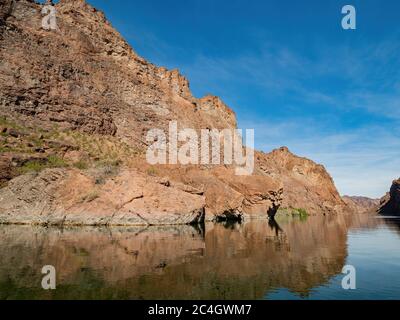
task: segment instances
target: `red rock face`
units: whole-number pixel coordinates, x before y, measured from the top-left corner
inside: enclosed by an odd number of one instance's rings
[[[0,223],[59,225],[131,226],[136,225],[180,225],[200,223],[204,221],[205,198],[200,195],[194,195],[177,187],[163,185],[155,178],[151,178],[132,170],[123,170],[104,184],[97,183],[93,176],[82,173],[76,170],[52,169],[43,171],[38,175],[27,175],[21,176],[11,181],[7,187],[0,190]]]
[[[198,99],[192,96],[187,79],[176,70],[171,71],[157,67],[138,56],[105,18],[103,14],[82,1],[65,0],[56,5],[58,31],[47,31],[42,29],[41,6],[30,1],[20,0],[12,8],[7,2],[1,6],[1,17],[6,18],[10,9],[13,14],[6,19],[7,27],[1,28],[1,44],[0,61],[1,84],[0,89],[0,115],[16,114],[23,117],[25,121],[45,127],[56,125],[60,128],[65,128],[87,132],[118,136],[131,144],[143,145],[147,131],[155,127],[165,129],[169,120],[177,120],[180,127],[197,128],[214,128],[223,129],[236,127],[236,119],[234,114],[220,99],[213,97]]]
[[[384,197],[381,200],[381,206],[379,210],[380,214],[385,215],[400,215],[400,179],[393,181],[393,183],[389,193]]]
[[[282,208],[290,209],[304,209],[310,214],[321,214],[338,213],[349,210],[348,206],[341,198],[335,186],[332,178],[323,166],[315,163],[308,159],[299,157],[291,153],[288,148],[283,147],[267,154],[261,153],[257,153],[257,162],[260,170],[267,175],[282,182],[284,190]]]
[[[42,28],[41,6],[33,1],[23,0],[0,2],[0,116],[19,123],[27,128],[61,132],[84,133],[87,140],[102,141],[99,137],[106,137],[113,147],[122,142],[132,149],[139,150],[147,149],[146,136],[149,130],[156,128],[167,132],[170,121],[177,121],[179,130],[183,128],[204,129],[235,129],[237,125],[235,113],[217,97],[209,96],[198,99],[191,94],[188,80],[177,71],[155,66],[137,55],[128,44],[106,19],[103,13],[90,6],[83,0],[61,0],[56,6],[57,30],[47,31]],[[234,175],[232,166],[196,166],[189,168],[182,166],[157,168],[160,176],[168,181],[168,185],[185,184],[185,190],[198,189],[206,196],[204,205],[202,195],[194,195],[194,208],[172,204],[168,199],[171,195],[171,189],[159,188],[156,183],[150,188],[153,193],[150,202],[135,201],[131,211],[158,212],[153,224],[170,223],[179,210],[188,215],[188,219],[183,217],[175,219],[181,222],[198,220],[198,213],[204,208],[207,221],[219,218],[274,215],[281,204],[286,208],[305,209],[312,214],[341,213],[346,206],[340,197],[331,178],[324,168],[307,159],[297,157],[284,148],[269,154],[257,153],[256,169],[252,177],[239,177]],[[29,215],[37,216],[34,208],[40,208],[41,197],[28,194],[24,184],[34,186],[35,181],[31,176],[11,181],[10,187],[0,190],[0,213],[10,207],[10,199],[14,199],[20,205],[12,218],[16,221],[28,221],[21,210],[25,201],[30,202]],[[42,139],[39,147],[34,146],[33,153],[41,162],[55,152],[66,161],[77,161],[82,158],[91,158],[94,162],[99,156],[79,146],[68,151],[60,147],[61,143]],[[17,146],[22,153],[21,144],[27,144],[32,153],[32,142],[27,142],[25,137],[6,137],[8,154],[1,157],[0,162],[5,174],[0,177],[1,184],[21,174],[14,167],[20,163],[9,159],[26,159],[26,155],[15,154]],[[141,158],[134,161],[127,156],[123,160],[123,166],[138,170],[138,175],[148,176],[148,167]],[[57,190],[57,183],[64,183],[70,173],[63,171],[56,180],[52,180],[53,174],[44,172],[39,180],[48,182],[51,190]],[[76,216],[78,222],[99,220],[93,218],[103,209],[96,198],[85,212],[92,212],[93,216]],[[60,207],[60,218],[72,213],[63,211],[66,206],[65,198],[55,199],[57,193],[47,200],[51,207],[56,201]],[[117,186],[111,185],[106,197],[117,197],[119,192]],[[68,208],[82,207],[77,198],[70,203]],[[122,224],[134,219],[127,214],[120,218]],[[23,197],[6,198],[24,190]],[[173,188],[173,199],[179,198],[179,192]],[[192,198],[185,193],[181,199]],[[87,145],[90,141],[80,141]]]
[[[0,5],[0,24],[4,24],[6,19],[8,18],[12,11],[13,0],[2,0],[2,2]]]

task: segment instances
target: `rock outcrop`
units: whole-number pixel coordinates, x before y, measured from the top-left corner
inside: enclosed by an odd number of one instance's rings
[[[11,181],[8,186],[0,190],[0,223],[12,224],[65,225],[122,226],[140,225],[144,226],[157,225],[172,225],[200,223],[204,221],[204,212],[205,200],[203,196],[185,192],[183,188],[168,187],[159,182],[156,178],[145,176],[135,171],[124,170],[103,184],[97,181],[95,176],[91,176],[76,170],[54,169],[43,170],[39,175],[31,174],[23,175]]]
[[[335,186],[332,178],[323,166],[319,165],[308,159],[297,156],[291,153],[287,147],[283,147],[267,154],[263,153],[257,153],[257,163],[260,169],[265,175],[282,182],[284,190],[282,208],[290,210],[304,209],[309,215],[322,214],[339,213],[349,209],[345,202],[341,198]]]
[[[249,176],[236,176],[234,170],[220,166],[208,170],[200,169],[196,167],[182,168],[177,167],[173,168],[160,168],[160,174],[167,177],[173,181],[177,181],[189,185],[198,190],[202,190],[206,198],[206,221],[221,220],[228,220],[233,219],[238,220],[265,217],[274,217],[282,201],[282,195],[283,191],[282,184],[276,180],[266,176],[256,174]]]
[[[400,179],[393,181],[392,186],[389,193],[386,194],[381,200],[379,211],[380,214],[385,215],[400,215]]]
[[[57,224],[154,224],[191,223],[206,220],[235,219],[274,216],[282,203],[285,208],[302,208],[313,214],[341,213],[347,205],[340,198],[331,178],[324,168],[309,160],[297,157],[284,148],[268,154],[257,153],[256,170],[252,176],[235,176],[235,166],[151,166],[144,160],[144,151],[149,146],[146,137],[149,130],[157,128],[167,132],[171,121],[176,121],[178,129],[187,128],[212,130],[237,129],[236,114],[217,97],[211,96],[196,98],[191,93],[188,80],[177,71],[155,66],[139,56],[110,24],[102,13],[81,0],[60,0],[56,6],[57,30],[43,30],[42,25],[41,5],[29,0],[3,0],[0,4],[0,166],[0,187],[7,185],[0,192],[0,215],[3,222]],[[87,177],[89,169],[110,160],[122,168],[118,176],[99,186]],[[125,184],[134,193],[144,187],[146,194],[128,204],[120,196],[120,184]],[[89,202],[80,200],[74,188],[82,194],[89,193]],[[70,182],[74,180],[81,181],[85,188]],[[139,185],[132,185],[130,179]]]

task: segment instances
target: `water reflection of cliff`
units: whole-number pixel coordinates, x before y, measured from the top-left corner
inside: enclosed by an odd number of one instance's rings
[[[387,226],[389,226],[392,230],[396,230],[399,235],[400,235],[400,218],[398,217],[382,217],[384,220]]]
[[[259,299],[272,289],[284,287],[301,295],[307,295],[312,288],[326,283],[331,277],[341,272],[347,256],[347,229],[355,224],[364,224],[353,217],[340,216],[331,218],[313,217],[306,222],[296,221],[284,221],[279,224],[257,221],[241,225],[206,225],[206,232],[189,227],[154,228],[142,229],[70,229],[66,230],[13,226],[0,226],[0,298],[79,299]],[[42,266],[50,264],[56,266],[58,282],[56,291],[46,292],[40,288]]]

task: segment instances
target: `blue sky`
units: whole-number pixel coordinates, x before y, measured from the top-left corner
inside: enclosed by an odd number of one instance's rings
[[[256,148],[266,151],[285,145],[298,155],[305,156],[325,165],[333,177],[340,192],[344,194],[379,197],[388,191],[392,180],[400,176],[399,164],[400,160],[400,1],[380,0],[345,1],[295,0],[219,0],[148,0],[144,1],[108,0],[89,0],[91,4],[104,12],[113,25],[127,40],[138,54],[157,65],[178,69],[189,79],[194,96],[200,97],[209,93],[220,96],[237,114],[240,128],[256,128]],[[357,30],[342,30],[341,25],[341,8],[348,3],[354,5],[357,11]]]

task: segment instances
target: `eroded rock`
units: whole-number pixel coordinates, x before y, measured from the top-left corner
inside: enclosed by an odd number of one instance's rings
[[[178,128],[209,129],[237,129],[236,114],[217,97],[209,96],[198,99],[191,94],[188,80],[177,71],[155,66],[140,57],[111,25],[102,13],[81,0],[62,0],[56,5],[58,30],[44,31],[41,26],[41,6],[33,1],[24,0],[12,1],[1,2],[0,13],[1,26],[0,47],[0,116],[17,120],[27,126],[47,131],[70,132],[82,131],[90,137],[106,136],[123,142],[139,151],[146,147],[146,135],[150,129],[158,128],[167,132],[170,121],[177,121]],[[323,167],[303,158],[296,157],[283,147],[269,154],[257,153],[256,170],[252,176],[240,177],[234,174],[234,166],[205,166],[164,168],[157,179],[140,168],[141,164],[125,169],[103,184],[78,170],[45,171],[37,175],[26,175],[12,180],[6,189],[0,190],[1,199],[0,204],[3,220],[24,223],[121,224],[182,224],[201,221],[204,211],[206,220],[239,219],[274,216],[281,203],[287,208],[303,208],[311,213],[320,214],[342,212],[346,205],[339,196],[332,179]],[[34,152],[48,156],[56,149],[58,155],[66,161],[77,162],[89,157],[89,153],[69,145],[43,139],[44,146],[30,145]],[[14,178],[5,164],[6,179]],[[137,195],[139,189],[143,191],[139,198],[129,198]],[[155,181],[161,178],[162,184]]]
[[[303,209],[309,214],[315,215],[318,214],[330,214],[341,213],[350,209],[340,196],[335,186],[333,179],[326,170],[325,167],[305,158],[299,157],[290,152],[286,146],[267,154],[263,153],[257,153],[256,158],[256,162],[261,172],[266,175],[283,183],[283,197],[282,208],[289,209]]]
[[[191,194],[172,187],[167,187],[158,183],[156,179],[145,176],[133,170],[123,170],[113,178],[108,180],[104,185],[96,185],[95,178],[77,170],[59,169],[48,169],[38,174],[29,174],[21,176],[9,182],[8,186],[0,190],[0,223],[55,225],[119,225],[123,226],[138,225],[167,225],[194,224],[204,221],[204,214],[205,200],[203,196]]]

